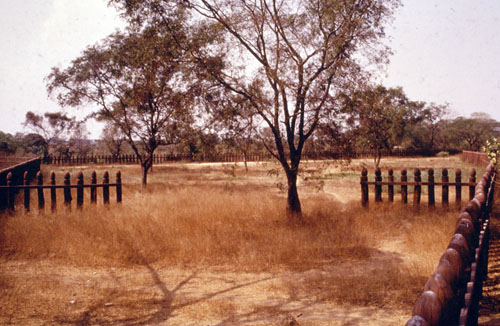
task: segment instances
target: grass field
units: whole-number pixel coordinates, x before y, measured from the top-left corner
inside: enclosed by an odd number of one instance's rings
[[[299,187],[304,213],[304,223],[289,224],[285,216],[285,179],[277,165],[271,162],[251,163],[247,175],[242,164],[171,164],[155,166],[147,187],[142,189],[140,167],[134,166],[42,167],[46,176],[53,168],[61,183],[64,172],[70,172],[74,181],[79,170],[83,170],[87,181],[93,168],[101,179],[105,168],[112,176],[121,169],[124,186],[123,204],[90,206],[86,201],[83,211],[67,211],[61,204],[56,214],[33,212],[0,219],[0,324],[12,325],[279,325],[294,317],[300,325],[403,325],[410,316],[412,305],[418,297],[453,233],[457,211],[429,210],[423,204],[420,210],[397,203],[370,204],[369,210],[360,207],[359,174],[363,166],[371,167],[371,160],[354,160],[350,165],[321,162],[304,162]],[[389,158],[382,161],[382,168],[462,168],[463,181],[471,168],[456,157],[443,158]]]

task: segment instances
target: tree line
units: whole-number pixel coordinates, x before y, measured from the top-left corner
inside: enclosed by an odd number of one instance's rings
[[[153,162],[153,155],[160,145],[185,143],[189,150],[228,143],[245,152],[256,145],[270,153],[280,164],[288,180],[287,215],[292,219],[301,217],[301,206],[297,189],[297,178],[303,151],[307,149],[351,151],[366,148],[375,153],[375,162],[379,161],[383,152],[398,146],[428,148],[433,151],[459,137],[467,142],[468,149],[476,149],[483,140],[476,135],[458,135],[470,129],[470,123],[493,123],[482,114],[476,117],[448,119],[444,118],[445,106],[410,101],[401,88],[388,89],[373,82],[379,69],[387,60],[390,50],[381,40],[385,35],[385,28],[399,4],[399,0],[308,0],[304,1],[248,0],[110,0],[110,4],[119,10],[127,26],[86,49],[66,67],[54,67],[46,79],[47,91],[61,106],[67,108],[90,107],[87,117],[107,123],[105,142],[125,142],[141,163],[144,185]],[[43,135],[43,123],[50,130],[64,128],[74,133],[79,122],[70,128],[66,114],[50,113],[40,116],[30,112],[26,117],[26,126],[38,132],[51,148],[63,135]],[[484,127],[477,127],[477,132],[484,132]],[[442,137],[456,133],[447,140]]]

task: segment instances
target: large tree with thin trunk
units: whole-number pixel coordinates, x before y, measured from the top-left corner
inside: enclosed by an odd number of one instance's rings
[[[398,0],[252,0],[193,0],[177,1],[140,0],[136,1],[112,0],[134,23],[162,23],[173,32],[175,27],[169,27],[170,21],[165,15],[175,7],[183,7],[191,14],[184,22],[184,26],[205,26],[220,33],[220,44],[207,47],[190,47],[189,51],[199,68],[225,88],[245,98],[272,133],[272,142],[265,143],[267,150],[280,162],[288,181],[287,215],[291,218],[301,218],[301,206],[297,190],[297,179],[304,145],[314,132],[325,112],[333,109],[331,104],[341,81],[357,70],[356,59],[368,57],[356,54],[362,49],[369,49],[370,59],[381,60],[388,51],[377,42],[384,34],[384,26],[398,4]]]
[[[98,110],[92,113],[94,117],[111,124],[121,131],[140,162],[143,172],[142,184],[147,184],[147,176],[152,167],[154,152],[159,145],[170,139],[176,138],[171,134],[179,131],[178,127],[191,118],[197,86],[194,82],[193,70],[188,69],[189,64],[184,50],[175,42],[185,38],[180,28],[173,34],[165,33],[159,26],[150,25],[144,28],[135,28],[131,27],[124,32],[116,32],[97,44],[88,48],[64,70],[53,68],[47,79],[48,94],[55,94],[61,105],[76,107],[87,104],[97,104]],[[183,19],[182,12],[171,14],[170,23],[174,25]]]

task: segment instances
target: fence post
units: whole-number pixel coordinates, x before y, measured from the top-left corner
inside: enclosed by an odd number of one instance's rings
[[[70,183],[70,174],[71,173],[67,172],[64,177],[64,202],[65,206],[69,209],[71,209],[71,200],[72,202]]]
[[[15,195],[15,190],[12,183],[13,176],[11,172],[9,172],[7,176],[7,186],[9,187],[8,190],[8,201],[7,199],[8,207],[9,211],[12,212],[14,211]]]
[[[108,171],[105,171],[103,177],[103,200],[104,204],[109,204],[109,175]]]
[[[367,173],[368,173],[366,168],[363,168],[362,170],[360,184],[361,182],[362,201],[362,206],[367,208],[368,204],[369,192],[368,188],[368,184],[366,183],[368,180]]]
[[[91,203],[94,203],[94,205],[97,201],[97,189],[96,185],[97,183],[96,173],[94,170],[91,175],[91,180],[90,195]]]
[[[473,167],[470,173],[469,182],[470,183],[469,188],[469,200],[472,200],[474,197],[475,191],[476,175],[476,171]]]
[[[380,184],[375,184],[375,201],[378,202],[382,202],[382,185]],[[377,183],[382,181],[381,171],[380,168],[377,168],[375,172],[375,180]]]
[[[401,183],[402,181],[401,190],[401,195],[402,201],[405,205],[408,201],[407,192],[408,186],[402,183],[406,183],[407,181],[407,170],[403,168],[401,171]]]
[[[26,212],[29,212],[30,208],[30,190],[28,186],[29,186],[29,174],[27,170],[26,172],[25,170],[24,175],[23,185],[27,187],[24,188],[24,207]]]
[[[394,182],[393,170],[392,168],[388,170],[388,197],[390,202],[393,202],[394,200],[394,186],[393,182]]]
[[[39,187],[40,188],[37,188],[38,201],[38,205],[39,211],[43,211],[45,207],[45,203],[44,196],[43,188]],[[38,171],[36,176],[37,180],[37,185],[39,186],[43,186],[43,176],[41,172],[39,171]]]
[[[442,171],[442,183],[443,181],[442,190],[442,206],[444,207],[448,207],[449,199],[449,187],[448,182],[449,184],[448,170],[445,168],[443,168]]]
[[[456,196],[455,203],[457,208],[460,208],[461,206],[462,190],[461,173],[461,169],[457,168],[455,171],[455,175],[456,191]]]
[[[121,173],[119,170],[116,174],[116,197],[117,203],[121,203],[122,201],[122,186],[121,177]]]
[[[56,189],[55,187],[51,187],[50,189],[51,199],[51,210],[53,213],[56,209],[56,202],[57,204],[56,195]],[[55,186],[56,182],[55,181],[55,173],[52,171],[50,175],[50,184],[51,186]]]
[[[435,205],[435,200],[434,175],[434,171],[431,167],[428,171],[428,206],[430,207],[434,207]]]
[[[421,183],[420,185],[421,179],[421,174],[420,169],[416,168],[414,172],[414,179],[415,183],[416,183],[414,187],[414,191],[413,206],[418,206],[420,205],[421,193]]]
[[[84,181],[83,173],[81,170],[77,178],[77,209],[82,209],[84,198],[83,200],[84,194],[84,187],[83,189]]]

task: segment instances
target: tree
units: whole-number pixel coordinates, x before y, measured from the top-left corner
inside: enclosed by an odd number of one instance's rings
[[[450,143],[457,147],[457,149],[464,149],[474,151],[479,151],[486,141],[491,138],[498,135],[496,128],[498,128],[500,124],[485,113],[472,113],[471,118],[459,117],[449,122],[444,132],[449,138]]]
[[[280,163],[288,179],[287,215],[291,219],[301,217],[301,206],[297,189],[297,178],[304,145],[314,132],[324,113],[332,109],[330,104],[340,85],[354,71],[359,72],[355,54],[362,48],[369,48],[370,58],[381,61],[386,53],[386,48],[377,46],[377,40],[384,35],[384,25],[399,1],[395,0],[350,0],[344,1],[322,0],[290,1],[203,0],[169,1],[147,0],[139,1],[113,0],[132,22],[144,24],[160,22],[173,33],[176,28],[166,14],[177,8],[184,8],[192,14],[183,21],[185,29],[191,26],[202,26],[206,31],[217,31],[219,43],[210,47],[190,46],[185,48],[203,71],[221,86],[245,98],[255,113],[271,131],[273,136],[272,142],[264,142],[265,147]]]
[[[432,103],[430,103],[423,108],[420,112],[420,121],[409,128],[408,137],[413,148],[429,154],[433,154],[437,151],[443,149],[446,143],[443,139],[443,130],[446,128],[447,122],[446,118],[449,113],[448,105],[439,105]]]
[[[25,128],[27,128],[42,136],[46,142],[47,146],[43,152],[44,156],[55,152],[61,154],[67,153],[68,149],[68,145],[66,142],[71,136],[72,132],[76,129],[80,128],[81,122],[76,121],[75,117],[68,117],[65,113],[59,112],[47,112],[42,115],[37,114],[29,110],[26,114],[25,120],[23,124]]]
[[[149,26],[143,29],[130,28],[125,32],[117,32],[109,36],[100,43],[86,49],[80,57],[72,61],[71,65],[63,71],[54,67],[48,78],[47,87],[49,94],[56,94],[60,105],[77,107],[89,103],[98,104],[99,110],[92,115],[99,120],[114,124],[125,136],[128,143],[139,160],[143,171],[142,183],[146,186],[148,173],[152,167],[154,153],[157,147],[167,140],[164,135],[176,131],[179,122],[189,118],[192,110],[196,85],[192,81],[194,72],[188,69],[183,51],[172,39],[172,35],[167,34],[155,26]],[[178,29],[175,37],[179,39],[183,38],[182,29]],[[182,20],[182,14],[171,17],[178,21]]]
[[[355,90],[351,95],[345,96],[343,103],[343,111],[349,115],[348,122],[355,131],[358,145],[364,150],[368,150],[373,154],[374,160],[374,166],[377,170],[383,153],[392,151],[394,147],[400,143],[408,126],[416,122],[417,113],[424,104],[415,102],[409,101],[401,88],[388,88],[380,85],[378,86],[367,86],[361,89]]]
[[[124,135],[120,128],[115,125],[111,123],[107,123],[104,128],[101,135],[101,141],[107,151],[109,151],[114,158],[116,158],[121,154],[122,150],[122,146],[126,140]]]

